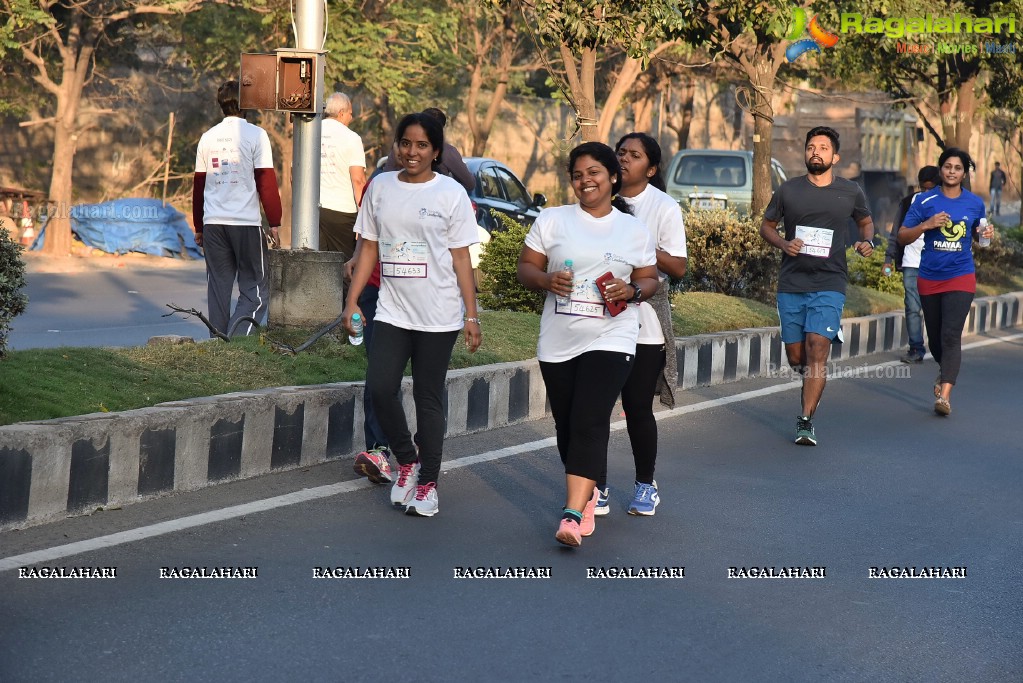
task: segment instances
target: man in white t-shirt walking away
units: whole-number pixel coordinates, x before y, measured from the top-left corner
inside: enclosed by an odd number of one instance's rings
[[[347,95],[335,92],[326,101],[321,133],[320,214],[319,223],[319,250],[342,252],[349,258],[353,256],[356,239],[353,231],[358,209],[366,183],[366,157],[363,143],[359,135],[348,128],[353,116],[351,101]]]
[[[250,319],[262,322],[269,305],[268,246],[262,230],[261,203],[270,227],[269,240],[277,245],[282,209],[268,134],[261,128],[243,119],[239,103],[239,82],[232,80],[220,86],[216,96],[225,118],[202,136],[198,145],[193,190],[193,219],[197,244],[204,248],[207,269],[209,320],[216,329],[225,334],[250,334],[255,326]],[[238,302],[232,315],[230,308],[233,286],[237,279],[239,293]]]

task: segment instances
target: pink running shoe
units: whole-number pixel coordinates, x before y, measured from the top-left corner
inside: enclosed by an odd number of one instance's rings
[[[439,501],[435,482],[430,482],[425,484],[417,485],[413,496],[406,506],[406,514],[415,516],[428,517],[433,516],[439,512]]]
[[[568,519],[562,519],[555,537],[557,541],[565,545],[573,547],[577,547],[581,546],[581,541],[580,526],[578,522]]]
[[[582,536],[587,537],[593,535],[595,528],[595,509],[600,494],[600,490],[594,486],[591,498],[583,509],[583,514],[580,526],[580,532]]]
[[[387,484],[393,481],[391,466],[388,457],[389,453],[386,448],[377,448],[359,453],[355,458],[353,468],[356,473],[365,476],[374,484]]]
[[[397,479],[394,483],[391,490],[390,497],[393,506],[406,506],[415,494],[418,481],[420,467],[420,463],[417,461],[407,465],[399,465]]]

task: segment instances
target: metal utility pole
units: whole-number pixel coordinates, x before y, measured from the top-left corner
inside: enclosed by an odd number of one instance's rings
[[[292,250],[303,249],[318,250],[319,202],[319,185],[321,150],[321,116],[314,114],[296,114],[294,116],[293,138],[292,199]],[[316,51],[322,49],[325,21],[324,8],[321,0],[298,0],[295,7],[296,49]],[[315,102],[323,102],[323,84],[317,78],[313,95]]]
[[[319,191],[322,121],[320,114],[323,97],[325,11],[322,0],[297,0],[295,4],[296,48],[276,50],[276,79],[278,88],[285,87],[284,96],[308,95],[311,100],[302,112],[293,111],[292,212],[292,228],[291,249],[274,249],[270,251],[270,298],[268,326],[314,330],[334,321],[343,308],[344,296],[343,272],[346,255],[342,252],[319,251]],[[279,100],[271,105],[279,111],[283,109]],[[311,92],[302,86],[312,82]]]

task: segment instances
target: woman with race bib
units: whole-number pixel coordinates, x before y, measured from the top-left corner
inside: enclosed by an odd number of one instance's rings
[[[475,214],[465,190],[455,180],[435,172],[444,144],[441,122],[423,113],[406,115],[397,125],[396,146],[403,170],[379,174],[368,187],[355,227],[363,242],[353,273],[344,313],[344,327],[352,334],[351,316],[361,312],[357,302],[378,260],[382,269],[373,343],[368,350],[367,385],[381,426],[400,468],[391,490],[391,505],[405,508],[406,514],[429,517],[440,511],[437,491],[446,418],[443,408],[444,387],[452,350],[460,330],[471,353],[479,347],[482,339],[468,246],[478,242]],[[411,437],[401,399],[401,384],[405,366],[411,359],[417,434]]]
[[[654,243],[647,228],[632,215],[627,204],[617,196],[622,184],[621,171],[615,152],[603,143],[590,142],[577,146],[570,154],[568,166],[572,187],[579,204],[543,209],[527,235],[518,264],[518,280],[528,288],[548,290],[541,321],[537,355],[556,426],[557,448],[565,467],[567,495],[555,539],[568,546],[577,546],[594,531],[594,511],[599,493],[595,485],[606,466],[611,412],[634,363],[639,327],[637,306],[627,306],[614,317],[608,308],[648,300],[659,287]]]
[[[933,388],[935,400],[934,412],[945,417],[951,413],[950,396],[961,367],[961,342],[963,329],[975,295],[976,279],[971,243],[976,235],[989,241],[994,231],[993,226],[981,224],[985,214],[984,200],[962,187],[963,178],[974,163],[968,153],[956,148],[948,148],[939,156],[940,186],[917,194],[898,233],[899,244],[910,245],[923,233],[924,241],[918,276],[918,287],[930,351],[940,368]]]

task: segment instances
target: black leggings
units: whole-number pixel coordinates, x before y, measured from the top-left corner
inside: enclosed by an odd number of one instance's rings
[[[596,481],[606,469],[611,412],[633,365],[635,355],[609,351],[589,351],[569,360],[557,363],[539,362],[556,428],[557,447],[567,474]]]
[[[653,402],[658,380],[666,362],[665,344],[638,344],[635,362],[621,393],[622,403],[634,458],[637,482],[651,484],[654,479],[655,462],[657,455],[657,426],[653,410]],[[597,480],[597,487],[603,490],[607,485],[607,471],[605,466],[602,476]]]
[[[952,291],[930,295],[921,295],[921,303],[928,340],[929,351],[940,366],[940,381],[955,385],[961,365],[961,344],[963,329],[974,298],[974,292]]]
[[[410,464],[416,460],[416,445],[421,466],[419,477],[420,483],[437,482],[441,467],[443,439],[446,428],[446,416],[443,403],[447,370],[459,331],[441,332],[414,331],[376,321],[373,341],[368,350],[369,364],[367,369],[366,386],[371,394],[376,414],[391,450],[399,464]],[[402,401],[402,380],[405,366],[411,360],[417,431],[414,441],[410,433]]]

